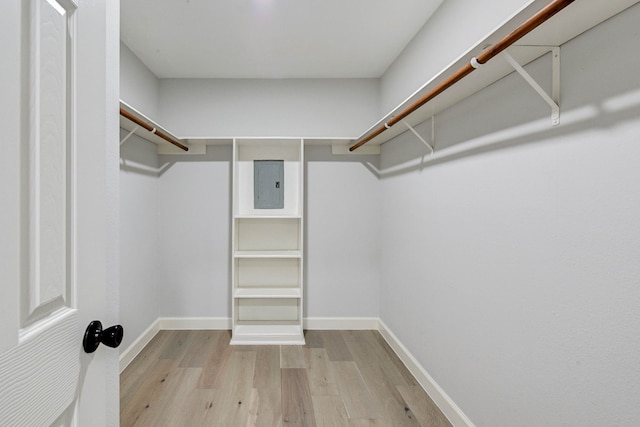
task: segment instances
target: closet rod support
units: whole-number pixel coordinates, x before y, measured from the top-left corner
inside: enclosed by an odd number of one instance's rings
[[[560,47],[551,47],[552,57],[552,96],[549,96],[547,93],[519,63],[506,51],[503,52],[505,59],[542,98],[551,108],[551,118],[553,126],[559,125],[560,121],[559,101],[560,83],[559,71],[560,57]]]
[[[402,123],[422,142],[428,147],[432,155],[434,154],[434,149],[410,124],[403,119],[402,118]],[[433,124],[434,122],[434,118],[432,115],[432,136],[433,138],[434,130]]]
[[[120,142],[120,146],[121,146],[138,130],[140,126],[136,125]]]
[[[134,114],[121,107],[120,110],[120,115],[126,118],[135,124],[141,127],[163,139],[173,145],[185,151],[189,151],[188,147],[177,141],[165,133],[158,130],[154,127],[150,125],[140,118]]]

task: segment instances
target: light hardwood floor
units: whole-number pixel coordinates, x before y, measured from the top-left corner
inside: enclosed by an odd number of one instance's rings
[[[230,331],[160,331],[120,376],[121,426],[263,426],[267,427],[306,426],[330,427],[349,426],[451,426],[447,420],[378,333],[374,331],[306,331],[306,346],[229,346]]]

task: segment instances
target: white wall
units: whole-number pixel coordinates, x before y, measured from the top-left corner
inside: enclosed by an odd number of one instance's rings
[[[382,114],[387,113],[396,107],[433,77],[499,26],[526,6],[536,11],[548,3],[547,0],[493,0],[489,2],[462,0],[446,0],[442,4],[384,74],[380,83],[380,102]]]
[[[158,119],[159,95],[159,89],[160,81],[124,43],[120,42],[120,99],[144,114],[148,117],[154,119]]]
[[[156,145],[134,135],[121,146],[120,155],[120,320],[126,331],[120,351],[127,349],[159,316],[158,284],[159,275],[158,267],[158,225],[158,158]],[[128,133],[121,130],[121,138]]]
[[[230,243],[231,169],[232,147],[228,146],[209,146],[206,155],[190,156],[159,156],[163,170],[160,180],[159,207],[159,288],[160,316],[179,317],[230,317]]]
[[[381,199],[378,177],[369,169],[368,164],[378,167],[378,156],[332,156],[330,147],[307,146],[305,150],[306,168],[306,232],[305,317],[379,317],[379,283]]]
[[[317,79],[263,80],[241,79],[162,79],[160,85],[160,121],[180,137],[266,137],[270,136],[313,137],[358,137],[379,116],[378,79]]]
[[[126,330],[120,352],[127,349],[159,316],[158,282],[158,182],[159,178],[157,149],[155,145],[133,134],[120,148],[120,286],[120,321]],[[159,80],[131,51],[124,43],[120,42],[120,99],[149,117],[156,118],[158,113]],[[121,140],[128,133],[120,129]]]
[[[562,47],[561,126],[551,128],[548,108],[516,74],[510,76],[436,117],[439,160],[419,165],[425,149],[407,133],[383,146],[381,159],[383,203],[381,290],[381,317],[463,411],[478,426],[578,425],[582,426],[637,425],[640,418],[639,396],[640,312],[640,221],[640,79],[639,34],[640,4],[610,20]],[[543,58],[526,68],[548,85],[549,58]]]

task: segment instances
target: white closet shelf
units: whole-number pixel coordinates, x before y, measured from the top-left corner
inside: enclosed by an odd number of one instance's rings
[[[301,298],[301,293],[300,288],[236,288],[234,295],[235,298]]]
[[[260,250],[256,251],[236,251],[234,254],[234,258],[302,258],[302,252],[299,250],[284,250],[280,251],[272,250],[274,251],[266,250]]]
[[[506,50],[519,64],[524,65],[546,54],[553,47],[558,47],[593,27],[628,8],[640,0],[578,0],[525,36]],[[404,119],[410,126],[415,126],[476,93],[513,72],[514,68],[500,54],[424,105]],[[531,16],[548,4],[548,0],[532,0],[529,4],[460,56],[454,61],[434,76],[408,98],[364,132],[357,140],[362,139],[387,122],[431,90],[487,48],[511,32]],[[397,123],[362,146],[379,145],[407,131],[408,127],[402,123]],[[363,153],[360,148],[354,153]]]
[[[129,135],[120,142],[122,143],[133,134],[143,139],[151,142],[157,145],[159,154],[206,154],[206,145],[232,144],[232,139],[190,139],[178,137],[172,132],[124,101],[120,99],[120,108],[132,113],[157,130],[164,133],[174,139],[188,147],[189,151],[186,152],[173,145],[157,135],[148,131],[135,123],[120,115],[120,128],[129,132]]]

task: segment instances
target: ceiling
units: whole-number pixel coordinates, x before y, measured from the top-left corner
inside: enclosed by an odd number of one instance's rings
[[[444,0],[295,0],[121,0],[121,39],[158,78],[379,78]]]

